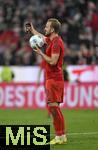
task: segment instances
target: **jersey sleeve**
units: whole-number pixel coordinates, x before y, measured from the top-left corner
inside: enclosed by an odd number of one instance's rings
[[[60,52],[60,45],[58,40],[56,40],[53,42],[52,49],[52,54],[59,54]]]
[[[45,68],[45,61],[43,59],[41,63],[40,62],[40,67],[43,68]]]

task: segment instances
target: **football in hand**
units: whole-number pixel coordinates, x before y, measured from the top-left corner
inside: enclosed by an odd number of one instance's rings
[[[41,48],[44,44],[44,40],[43,36],[39,35],[34,35],[30,38],[29,42],[31,47],[34,48],[37,46]]]

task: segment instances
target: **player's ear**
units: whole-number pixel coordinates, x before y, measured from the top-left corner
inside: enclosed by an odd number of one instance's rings
[[[54,28],[51,28],[51,33],[55,32],[54,31]]]

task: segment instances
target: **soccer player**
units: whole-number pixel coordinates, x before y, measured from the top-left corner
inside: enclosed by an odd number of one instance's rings
[[[45,76],[46,82],[45,80],[46,92],[46,100],[48,105],[49,113],[50,111],[52,118],[53,116],[53,123],[55,131],[55,138],[50,141],[50,145],[55,144],[63,144],[67,142],[66,129],[66,127],[64,123],[64,118],[59,106],[59,104],[63,102],[64,83],[63,73],[62,68],[64,53],[64,44],[60,36],[59,37],[59,32],[61,25],[61,24],[58,20],[54,18],[50,18],[47,22],[44,31],[45,29],[45,36],[38,32],[30,22],[30,26],[26,26],[26,32],[30,31],[31,33],[35,35],[37,34],[42,35],[44,39],[46,44],[46,49],[44,54],[41,49],[38,47],[37,46],[34,50],[37,54],[41,55],[45,62]]]

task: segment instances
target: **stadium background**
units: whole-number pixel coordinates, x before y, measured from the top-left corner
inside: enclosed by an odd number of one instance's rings
[[[40,70],[42,67],[41,63],[42,61],[41,57],[37,56],[29,46],[28,41],[31,35],[24,32],[24,26],[26,22],[32,21],[34,25],[38,31],[42,32],[45,24],[48,18],[54,17],[60,20],[62,24],[61,33],[60,33],[65,43],[65,49],[64,64],[63,68],[67,77],[66,80],[65,85],[64,104],[61,105],[63,112],[67,121],[68,127],[68,136],[69,140],[67,145],[57,146],[52,146],[51,149],[54,150],[56,149],[61,150],[67,149],[68,150],[88,150],[98,150],[98,83],[98,0],[47,0],[49,1],[41,0],[4,0],[0,0],[0,124],[51,124],[51,136],[53,136],[53,130],[50,118],[47,118],[47,113],[45,107],[45,95],[43,83],[44,81],[44,70],[42,69],[40,80],[38,78]],[[39,85],[37,85],[38,79],[39,81]]]

